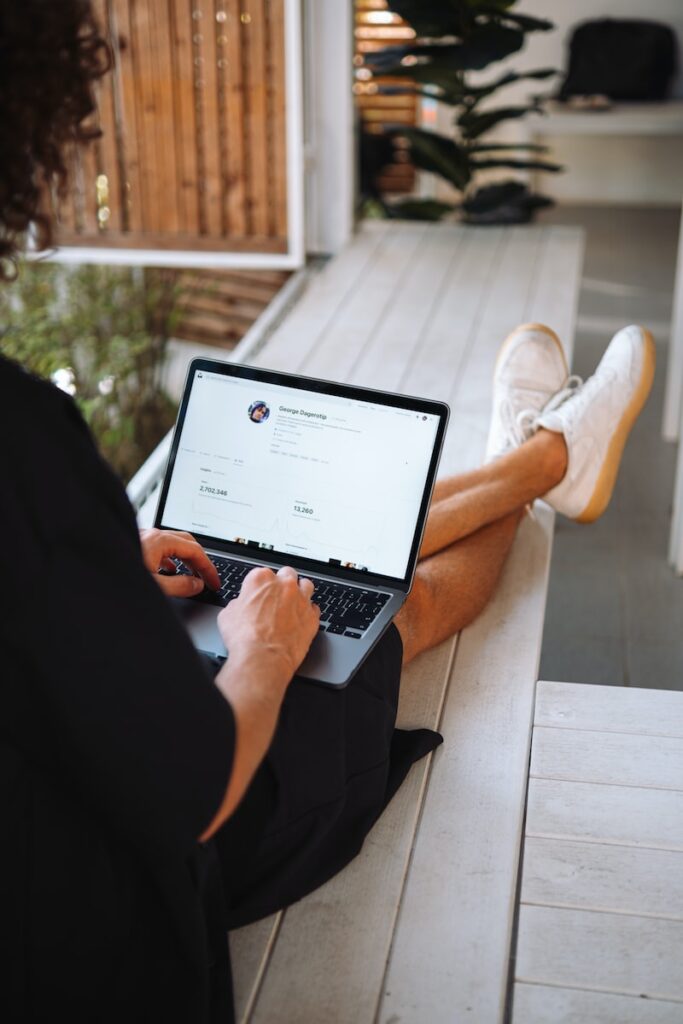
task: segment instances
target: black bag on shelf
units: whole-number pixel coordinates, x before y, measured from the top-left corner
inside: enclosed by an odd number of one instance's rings
[[[602,94],[614,100],[629,101],[655,101],[664,99],[668,96],[677,65],[677,39],[669,26],[651,21],[603,19],[584,22],[575,29],[570,40],[569,66],[567,76],[560,90],[559,99],[565,100],[572,96]]]

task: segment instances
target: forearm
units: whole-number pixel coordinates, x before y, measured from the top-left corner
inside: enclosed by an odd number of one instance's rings
[[[279,658],[265,656],[261,648],[252,653],[232,654],[216,677],[216,684],[231,705],[235,717],[236,735],[234,758],[230,778],[223,801],[214,819],[199,840],[207,841],[235,811],[269,748],[275,729],[283,697],[291,678],[289,666]]]

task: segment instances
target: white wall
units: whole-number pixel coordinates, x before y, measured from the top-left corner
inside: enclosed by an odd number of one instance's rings
[[[538,189],[561,201],[666,204],[680,203],[683,192],[683,138],[607,136],[603,138],[546,138],[552,148],[551,158],[567,167],[565,173],[556,175],[540,175],[536,183]],[[556,26],[554,31],[529,35],[524,50],[512,56],[504,65],[519,71],[543,67],[567,68],[568,46],[572,29],[582,21],[604,17],[645,19],[667,23],[675,30],[679,43],[679,70],[674,87],[674,95],[683,98],[683,0],[544,0],[524,0],[519,11],[552,20]],[[551,92],[548,81],[511,87],[495,96],[494,105],[523,102],[526,92]],[[441,106],[439,124],[440,131],[449,132],[450,114]],[[517,129],[512,121],[504,128],[505,138],[513,139]],[[502,63],[483,73],[482,77],[488,78],[502,67]]]
[[[306,166],[306,245],[308,253],[335,253],[349,240],[353,229],[355,197],[355,173],[356,151],[352,86],[353,82],[353,9],[351,5],[337,0],[303,0],[304,22],[305,138]]]
[[[520,10],[553,21],[557,28],[553,32],[533,34],[527,37],[529,41],[521,55],[516,55],[515,68],[547,66],[567,67],[567,48],[572,29],[582,21],[606,17],[644,19],[666,23],[677,33],[680,51],[683,57],[683,0],[526,0],[520,5]],[[675,89],[676,96],[683,97],[683,70],[679,68]]]

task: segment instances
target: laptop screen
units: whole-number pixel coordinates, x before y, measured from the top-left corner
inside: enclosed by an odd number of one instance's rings
[[[191,373],[174,447],[175,455],[157,520],[162,527],[185,530],[198,536],[244,546],[267,559],[270,552],[301,560],[312,560],[338,571],[365,572],[403,580],[406,574],[435,453],[437,434],[445,415],[406,405],[383,404],[381,393],[365,392],[376,400],[365,400],[363,390],[337,387],[348,394],[333,394],[286,384],[248,378],[195,366]]]

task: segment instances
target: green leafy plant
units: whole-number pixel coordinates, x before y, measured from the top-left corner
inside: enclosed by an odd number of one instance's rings
[[[84,265],[72,269],[47,263],[25,263],[14,283],[0,290],[0,350],[36,374],[46,377],[73,395],[97,439],[101,451],[124,481],[130,478],[173,423],[176,409],[163,388],[164,357],[176,321],[177,287],[174,272]]]
[[[365,55],[365,67],[376,77],[405,80],[406,85],[379,85],[380,94],[398,94],[411,91],[454,108],[454,132],[453,138],[417,127],[388,128],[383,138],[363,133],[361,152],[362,193],[376,215],[379,204],[385,215],[436,220],[457,206],[414,198],[390,204],[381,196],[377,181],[382,169],[401,148],[416,168],[438,174],[462,194],[460,208],[464,220],[477,223],[521,222],[530,219],[534,208],[551,204],[547,198],[532,194],[522,180],[513,179],[480,186],[480,173],[493,169],[558,171],[562,168],[543,157],[548,148],[539,145],[484,142],[481,137],[506,122],[541,110],[538,96],[523,104],[490,106],[487,100],[500,90],[523,80],[542,81],[558,73],[550,67],[521,73],[509,71],[487,82],[474,84],[470,72],[479,72],[521,50],[528,33],[553,29],[552,22],[513,11],[516,0],[390,0],[390,8],[413,27],[417,38],[408,45],[394,46]]]

